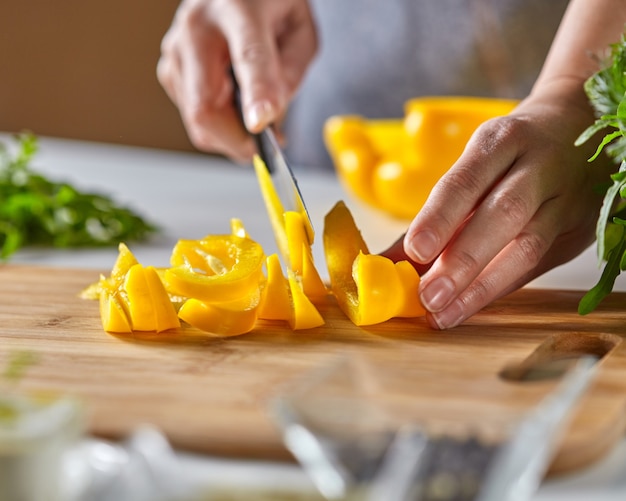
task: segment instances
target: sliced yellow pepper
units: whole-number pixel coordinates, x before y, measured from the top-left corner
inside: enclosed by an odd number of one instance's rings
[[[262,287],[258,287],[255,293],[247,297],[224,303],[213,303],[201,301],[195,298],[190,298],[183,304],[178,313],[179,318],[192,326],[216,336],[222,337],[239,335],[249,332],[255,327],[258,315]]]
[[[103,328],[106,332],[117,333],[128,333],[132,332],[132,326],[130,320],[130,315],[128,309],[128,304],[123,292],[118,288],[113,286],[111,282],[102,277],[98,284],[100,313]]]
[[[267,279],[267,283],[265,287],[259,312],[259,318],[270,320],[280,320],[289,321],[292,315],[292,305],[289,290],[289,283],[283,274],[279,258],[277,254],[272,254],[266,258]]]
[[[519,102],[511,100],[471,97],[423,97],[410,100],[405,105],[405,116],[403,120],[367,120],[358,116],[336,116],[328,119],[324,127],[325,143],[337,170],[338,176],[348,191],[359,199],[396,217],[404,219],[412,219],[421,208],[434,185],[459,157],[471,135],[479,125],[488,119],[510,113]]]
[[[204,301],[223,302],[235,300],[255,293],[262,278],[262,268],[265,258],[262,247],[252,239],[231,234],[229,235],[209,235],[197,241],[181,240],[174,247],[171,257],[172,267],[165,270],[165,278],[168,290],[172,294],[195,298]]]
[[[326,216],[324,230],[324,245],[332,291],[340,308],[355,325],[369,325],[379,323],[398,316],[415,317],[423,315],[424,311],[417,295],[419,276],[411,264],[405,261],[396,263],[385,257],[377,255],[371,255],[345,203],[339,201]]]
[[[180,327],[180,323],[173,305],[164,286],[161,281],[155,268],[151,266],[144,267],[140,264],[134,264],[126,273],[124,281],[124,290],[126,294],[131,323],[133,331],[152,331],[159,332]]]
[[[283,274],[278,254],[268,256],[266,265],[268,276],[267,285],[264,291],[259,313],[259,318],[269,320],[280,320],[288,322],[292,330],[297,330],[314,328],[324,324],[324,319],[312,302],[310,297],[306,293],[302,283],[296,274],[288,270],[288,279]]]
[[[323,325],[324,320],[312,301],[327,295],[328,291],[315,266],[311,249],[314,236],[313,230],[305,213],[303,207],[301,211],[285,211],[279,198],[269,172],[259,157],[255,155],[254,164],[256,174],[267,209],[279,250],[284,260],[287,271],[287,282],[289,286],[290,307],[289,314],[285,316],[293,330],[311,328]],[[278,287],[285,279],[276,277],[276,282],[271,282],[268,287]],[[272,315],[276,317],[277,313],[273,312]]]
[[[286,267],[302,278],[304,284],[311,284],[314,288],[323,283],[316,268],[303,264],[305,260],[313,261],[311,249],[314,239],[314,231],[303,208],[299,211],[285,211],[280,200],[270,175],[261,159],[255,155],[254,160],[254,166],[256,174],[266,206],[279,251]]]

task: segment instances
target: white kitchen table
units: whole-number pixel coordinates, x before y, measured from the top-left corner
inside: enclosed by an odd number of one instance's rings
[[[66,179],[85,190],[102,192],[113,196],[118,202],[131,206],[159,226],[162,231],[147,243],[131,244],[131,249],[142,263],[166,267],[173,244],[180,238],[198,238],[207,234],[228,233],[231,216],[240,218],[253,238],[259,242],[268,253],[275,251],[276,247],[253,170],[212,156],[52,138],[40,138],[40,150],[33,163],[36,169],[56,179]],[[301,190],[308,206],[318,237],[314,250],[314,256],[322,273],[325,268],[321,239],[324,214],[340,199],[346,200],[372,252],[380,251],[397,239],[407,223],[393,220],[360,204],[345,194],[332,172],[298,172]],[[626,441],[622,441],[608,456],[587,469],[562,477],[545,480],[533,500],[538,501],[622,501],[626,498]],[[180,451],[178,455],[190,482],[232,482],[240,484],[244,478],[248,484],[278,485],[282,482],[310,487],[308,479],[297,466],[262,462],[236,461],[190,454]],[[118,254],[114,248],[77,250],[23,249],[12,258],[13,263],[109,270]],[[530,284],[534,287],[568,289],[587,289],[594,285],[600,274],[593,247],[574,260],[544,275]],[[626,277],[620,277],[616,284],[616,290],[626,290]],[[0,133],[0,141],[12,143],[10,134]]]

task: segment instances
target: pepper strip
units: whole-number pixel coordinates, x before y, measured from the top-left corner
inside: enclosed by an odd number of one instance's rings
[[[340,308],[353,323],[358,326],[376,324],[397,316],[414,317],[423,315],[424,311],[417,295],[419,276],[411,264],[406,261],[396,263],[383,256],[371,255],[345,203],[339,201],[325,217],[324,236],[324,245],[332,291]]]
[[[172,267],[167,269],[164,274],[168,289],[173,294],[191,297],[208,302],[226,302],[252,295],[256,290],[263,279],[262,267],[265,258],[262,247],[251,238],[229,235],[209,235],[198,241],[181,240],[176,244],[171,257]]]

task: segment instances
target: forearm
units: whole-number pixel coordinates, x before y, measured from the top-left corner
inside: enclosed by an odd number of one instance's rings
[[[624,32],[626,21],[626,0],[571,0],[560,26],[540,75],[533,89],[532,93],[542,92],[554,85],[563,84],[569,87],[568,81],[573,87],[577,87],[599,69],[600,60],[608,54],[610,45],[618,42]]]

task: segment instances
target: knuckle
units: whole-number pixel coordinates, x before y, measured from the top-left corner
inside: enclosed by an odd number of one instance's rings
[[[440,179],[439,186],[443,193],[446,193],[446,197],[452,200],[467,199],[474,200],[481,195],[483,189],[483,185],[479,175],[474,171],[468,168],[451,169]]]
[[[523,232],[516,238],[519,256],[521,264],[524,268],[531,268],[538,264],[546,253],[550,245],[549,241],[541,235],[537,233]]]
[[[459,252],[455,253],[454,260],[455,261],[454,266],[458,275],[463,276],[467,276],[469,275],[474,276],[478,274],[482,269],[482,265],[478,259],[471,253],[467,250],[460,250]]]
[[[485,155],[490,155],[504,143],[508,143],[512,141],[518,141],[520,137],[523,137],[526,126],[524,121],[518,117],[512,116],[505,116],[490,119],[481,124],[477,129],[472,138],[473,145],[478,147],[481,152]]]
[[[471,284],[461,298],[465,308],[469,312],[473,312],[477,311],[491,302],[496,295],[496,291],[495,284],[490,281],[487,277],[480,277]]]
[[[267,46],[261,40],[247,40],[242,46],[239,56],[242,63],[247,64],[252,64],[260,66],[268,64],[271,58]]]
[[[521,227],[528,221],[530,212],[530,201],[525,197],[512,191],[506,191],[506,192],[495,195],[489,205],[491,210],[500,217],[504,218],[505,224]]]

